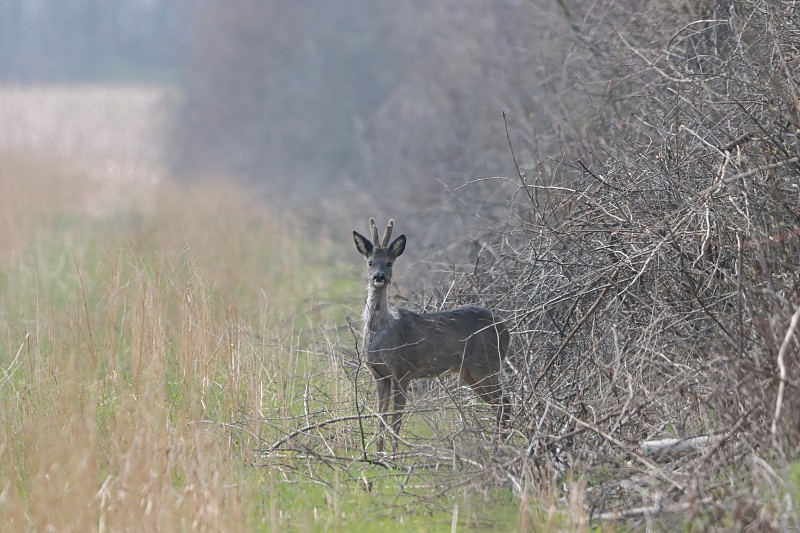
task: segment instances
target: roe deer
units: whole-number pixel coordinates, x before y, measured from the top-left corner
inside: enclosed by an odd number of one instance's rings
[[[503,394],[499,376],[509,345],[510,335],[504,324],[495,320],[491,311],[483,307],[467,306],[447,311],[421,314],[402,308],[390,308],[388,290],[392,277],[393,262],[405,251],[406,235],[401,235],[389,244],[394,222],[390,220],[380,242],[375,220],[370,218],[372,241],[353,230],[353,236],[357,249],[368,262],[368,291],[363,318],[363,337],[367,364],[377,383],[378,407],[380,418],[377,448],[379,452],[383,451],[390,399],[395,404],[392,422],[393,450],[396,454],[408,387],[411,380],[419,378],[434,378],[448,371],[455,373],[485,401],[498,409],[498,424],[503,425],[508,419],[510,408],[507,397]]]

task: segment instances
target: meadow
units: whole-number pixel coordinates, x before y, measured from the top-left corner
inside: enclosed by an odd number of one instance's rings
[[[316,53],[330,42],[334,57],[354,57],[336,46],[358,41],[371,58],[384,26],[360,23],[377,40],[340,39],[335,32],[310,39],[306,20],[325,20],[324,30],[348,31],[306,6],[296,12],[297,32],[265,12],[229,8],[198,31],[197,60],[181,67],[187,76],[177,87],[89,85],[0,87],[0,520],[9,530],[54,531],[501,530],[800,531],[800,423],[800,110],[797,43],[798,13],[791,2],[659,2],[641,6],[609,0],[597,3],[441,5],[421,18],[417,9],[401,8],[392,48],[425,61],[375,61],[375,77],[359,61],[339,70]],[[392,300],[422,313],[474,303],[493,309],[512,333],[502,378],[513,405],[508,438],[496,438],[493,412],[450,377],[414,382],[397,454],[376,454],[375,387],[363,363],[359,324],[365,296],[364,267],[349,232],[366,230],[367,217],[395,218],[410,244],[394,271]],[[432,40],[400,38],[409,29]]]
[[[165,177],[153,150],[128,143],[154,143],[154,128],[125,128],[125,117],[158,116],[157,99],[126,90],[86,93],[123,123],[100,123],[87,106],[86,117],[74,111],[66,133],[62,116],[75,97],[73,88],[60,96],[56,92],[14,92],[17,126],[37,142],[6,138],[0,154],[0,412],[0,519],[12,530],[98,531],[173,530],[249,531],[368,529],[390,531],[513,529],[560,519],[554,511],[530,510],[485,468],[492,461],[491,414],[461,390],[443,406],[439,384],[411,400],[420,407],[410,418],[406,444],[395,458],[374,454],[374,385],[358,359],[358,324],[364,292],[359,261],[350,245],[309,236],[296,216],[263,203],[251,191],[217,180],[178,186]],[[102,147],[61,139],[66,134],[88,139],[93,133],[107,139]],[[117,179],[111,171],[130,176],[146,165],[148,180]],[[457,452],[465,444],[483,454],[484,463]],[[70,150],[60,152],[49,139],[56,139]],[[113,203],[101,192],[114,188]],[[43,93],[52,104],[40,106]]]

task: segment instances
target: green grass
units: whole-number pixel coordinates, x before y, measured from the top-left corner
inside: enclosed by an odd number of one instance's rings
[[[344,264],[334,243],[314,242],[243,192],[208,183],[185,191],[161,185],[156,205],[132,224],[113,224],[53,203],[19,226],[0,262],[0,429],[1,519],[14,529],[110,530],[140,529],[433,531],[450,530],[455,512],[458,530],[515,530],[519,522],[519,503],[507,488],[483,481],[475,468],[427,453],[452,454],[453,446],[492,446],[484,437],[456,433],[464,425],[453,408],[410,416],[404,433],[416,446],[382,467],[369,445],[376,425],[374,417],[358,422],[353,416],[374,406],[370,374],[354,367],[353,338],[344,318],[353,312],[339,302],[357,300],[363,284],[332,272],[331,262]],[[437,405],[423,396],[415,399],[423,408]],[[287,437],[303,426],[315,426],[307,432]]]
[[[334,479],[327,486],[312,480],[284,482],[269,478],[269,473],[261,475],[260,484],[269,487],[269,496],[265,495],[253,518],[253,529],[266,531],[275,528],[274,502],[294,502],[287,506],[278,506],[280,526],[292,530],[326,531],[332,529],[357,529],[369,531],[450,531],[455,512],[458,531],[511,531],[516,529],[518,504],[507,494],[495,494],[490,501],[480,496],[440,496],[421,504],[416,496],[400,494],[405,473],[389,479],[384,473],[365,472],[361,479],[345,481]]]

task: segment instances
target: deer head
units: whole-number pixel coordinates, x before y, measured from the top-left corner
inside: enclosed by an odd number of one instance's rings
[[[378,287],[388,286],[391,280],[393,263],[404,251],[406,243],[406,235],[401,235],[389,244],[394,223],[391,219],[387,225],[382,239],[378,241],[378,230],[374,218],[370,218],[369,222],[372,235],[372,241],[353,230],[353,236],[357,249],[367,261],[368,267],[368,282],[371,286]]]

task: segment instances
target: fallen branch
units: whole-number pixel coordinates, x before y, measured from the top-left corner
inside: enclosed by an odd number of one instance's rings
[[[696,502],[685,502],[666,506],[662,505],[660,501],[654,505],[638,507],[626,509],[619,509],[603,513],[597,517],[603,521],[614,521],[622,519],[631,519],[647,517],[653,517],[666,512],[674,513],[687,511],[697,504],[705,505],[712,502],[712,498],[708,497]]]
[[[720,442],[722,438],[721,436],[712,435],[710,436],[703,436],[681,439],[665,439],[649,441],[644,441],[640,443],[640,450],[643,456],[658,462],[667,462],[696,453],[700,452]]]
[[[680,492],[685,492],[685,486],[680,483],[669,475],[651,460],[644,456],[632,454],[632,459],[639,463],[651,474],[657,478],[668,483]],[[571,413],[566,409],[552,402],[552,407],[567,416],[577,424],[582,426],[597,434],[620,450],[626,450],[628,446],[599,428],[580,419]]]
[[[353,415],[349,415],[327,419],[296,429],[285,435],[276,441],[266,450],[262,453],[268,454],[278,449],[284,444],[297,436],[307,434],[314,430],[330,425],[345,422],[359,420],[366,418],[379,418],[393,416],[401,411],[390,411],[384,414],[378,413],[365,413]],[[439,409],[424,409],[418,408],[411,411],[416,413],[435,412],[441,411]],[[406,414],[410,411],[402,411]]]

